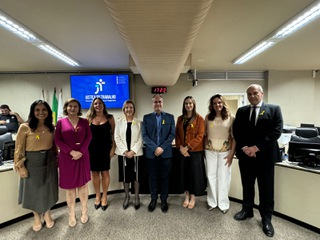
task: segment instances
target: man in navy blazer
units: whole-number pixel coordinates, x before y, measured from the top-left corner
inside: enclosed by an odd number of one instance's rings
[[[277,140],[282,133],[283,123],[282,115],[280,107],[276,105],[267,104],[262,101],[263,97],[263,90],[261,86],[257,84],[252,84],[247,89],[247,95],[250,105],[241,107],[237,110],[236,116],[233,127],[233,134],[236,141],[236,155],[239,160],[239,167],[241,176],[243,191],[243,197],[242,210],[234,215],[235,220],[244,220],[253,217],[254,193],[254,186],[257,178],[259,193],[259,211],[262,219],[263,231],[268,237],[274,236],[274,229],[271,223],[271,219],[274,206],[274,168],[275,162],[281,160],[280,153]]]
[[[151,212],[154,211],[157,202],[158,194],[158,187],[160,182],[161,193],[160,197],[161,201],[161,208],[162,212],[167,212],[168,208],[167,202],[169,185],[169,174],[171,165],[172,151],[172,142],[175,136],[175,124],[173,115],[162,111],[163,105],[163,99],[161,95],[155,95],[152,100],[153,104],[154,112],[143,116],[142,135],[145,146],[145,156],[148,161],[149,183],[151,195],[151,201],[147,209]]]

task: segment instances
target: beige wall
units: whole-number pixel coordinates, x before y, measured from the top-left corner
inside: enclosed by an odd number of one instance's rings
[[[270,71],[269,74],[268,89],[269,99],[273,102],[278,104],[281,106],[285,123],[289,125],[298,126],[302,123],[312,123],[318,126],[320,125],[320,114],[319,110],[320,100],[320,73],[316,74],[316,78],[312,78],[312,71]]]
[[[318,109],[320,102],[320,72],[316,74],[316,78],[312,78],[312,71],[270,71],[268,81],[199,81],[198,87],[192,87],[192,83],[186,80],[186,75],[182,74],[177,82],[174,86],[168,87],[168,92],[164,97],[164,110],[173,114],[178,117],[181,113],[182,102],[185,96],[190,95],[194,97],[197,103],[197,109],[200,114],[204,116],[207,112],[207,104],[210,97],[216,93],[237,93],[241,94],[245,93],[246,87],[252,83],[259,83],[265,88],[265,101],[271,103],[279,104],[281,106],[285,123],[294,126],[298,126],[302,123],[313,123],[320,126],[320,112]],[[69,74],[63,74],[58,73],[54,74],[0,74],[0,89],[1,93],[0,104],[7,103],[15,111],[19,113],[25,119],[27,118],[29,107],[33,101],[40,98],[41,88],[45,89],[47,93],[47,101],[51,105],[53,91],[54,87],[63,88],[63,99],[65,100],[70,97]],[[152,111],[152,107],[151,100],[152,96],[150,87],[146,85],[139,75],[135,75],[135,78],[131,85],[131,94],[136,103],[137,109],[137,117],[142,118],[144,114]],[[119,109],[110,111],[117,117],[123,115]]]
[[[58,92],[61,87],[63,91],[63,100],[70,98],[69,74],[49,74],[0,74],[1,98],[0,102],[8,104],[12,110],[17,112],[26,120],[28,115],[30,104],[41,97],[41,88],[45,89],[47,102],[51,105],[54,86]],[[185,97],[189,95],[193,96],[197,103],[197,111],[203,116],[207,114],[208,101],[211,96],[217,93],[223,94],[226,93],[232,93],[241,94],[245,93],[246,87],[256,81],[199,81],[198,87],[192,87],[192,82],[187,80],[186,75],[182,74],[174,87],[168,87],[168,93],[164,95],[164,110],[175,115],[176,119],[181,114],[182,102]],[[131,83],[131,95],[136,104],[137,110],[137,116],[142,119],[143,115],[152,111],[152,100],[151,88],[145,84],[140,75],[135,75],[135,79]],[[117,117],[122,115],[121,110],[111,110],[109,111]],[[266,82],[262,81],[257,81],[265,88],[267,87]]]
[[[174,115],[176,120],[182,112],[182,105],[183,99],[187,96],[193,96],[196,101],[197,112],[199,112],[203,117],[207,114],[208,110],[208,102],[211,96],[217,93],[224,95],[224,93],[244,94],[246,90],[247,86],[253,83],[257,83],[261,84],[266,89],[266,81],[205,81],[199,81],[197,87],[192,87],[192,82],[187,80],[185,74],[182,74],[177,82],[174,86],[168,87],[168,93],[163,96],[164,100],[164,110]],[[145,84],[139,75],[135,77],[135,86],[134,99],[137,106],[137,114],[139,118],[142,118],[144,114],[152,111],[152,99],[151,88]],[[231,102],[232,106],[235,104]]]

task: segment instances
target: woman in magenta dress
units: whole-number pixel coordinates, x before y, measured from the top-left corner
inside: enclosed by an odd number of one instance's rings
[[[81,106],[79,101],[73,98],[71,98],[65,102],[63,109],[64,113],[67,117],[59,120],[56,127],[55,138],[55,142],[60,149],[59,160],[59,171],[60,175],[59,182],[61,188],[66,190],[66,197],[69,210],[69,226],[73,228],[76,224],[75,206],[76,196],[76,190],[77,188],[81,204],[82,214],[80,219],[82,223],[86,223],[88,220],[87,206],[88,198],[88,188],[87,184],[90,180],[90,165],[88,147],[91,140],[91,133],[88,121],[84,118],[80,118],[81,114]]]

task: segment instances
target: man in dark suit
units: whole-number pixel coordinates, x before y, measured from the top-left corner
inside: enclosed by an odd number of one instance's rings
[[[239,108],[237,112],[233,127],[233,132],[236,143],[236,155],[239,160],[239,167],[241,176],[243,191],[243,197],[242,210],[234,215],[235,220],[244,220],[253,217],[254,193],[254,185],[257,178],[259,193],[259,211],[262,219],[263,231],[267,236],[271,237],[275,234],[271,221],[274,205],[274,168],[275,162],[281,159],[280,153],[277,141],[281,134],[283,126],[283,121],[280,107],[276,105],[267,104],[262,101],[263,97],[263,90],[261,86],[257,84],[252,84],[247,89],[247,95],[250,105]]]
[[[168,208],[167,202],[169,185],[169,176],[172,154],[172,142],[175,136],[175,124],[173,115],[162,111],[163,105],[163,99],[161,95],[155,95],[152,100],[153,104],[154,112],[149,114],[144,115],[143,120],[142,135],[145,146],[145,156],[148,161],[149,184],[151,195],[151,201],[147,209],[151,212],[154,211],[157,202],[158,194],[158,187],[160,182],[161,193],[160,197],[161,201],[161,208],[162,212],[167,212]]]

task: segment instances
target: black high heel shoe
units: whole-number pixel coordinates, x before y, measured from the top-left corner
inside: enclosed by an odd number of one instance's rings
[[[134,205],[136,211],[137,210],[140,208],[140,204],[141,203],[137,204]]]
[[[129,204],[130,196],[126,196],[123,203],[123,209],[126,210],[128,208]]]
[[[94,204],[94,206],[96,210],[100,208],[101,206],[101,202],[98,204]]]
[[[102,195],[101,197],[101,209],[104,211],[108,208],[107,196],[103,197]],[[106,204],[107,205],[103,205],[102,203],[105,202]],[[106,199],[105,200],[105,201],[102,200]]]
[[[108,204],[104,206],[102,205],[101,204],[101,209],[104,211],[108,208]]]
[[[140,207],[140,201],[139,197],[137,198],[136,198],[134,206],[137,211]]]

